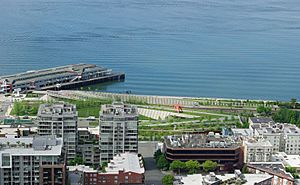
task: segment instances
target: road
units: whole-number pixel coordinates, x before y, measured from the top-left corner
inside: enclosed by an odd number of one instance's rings
[[[9,108],[10,109],[12,105],[12,104],[9,98],[4,96],[4,95],[1,94],[0,97],[0,120],[2,120],[7,116],[6,114]]]
[[[163,175],[160,170],[157,169],[154,159],[153,160],[153,155],[155,151],[155,147],[156,143],[149,143],[151,142],[146,143],[142,142],[144,143],[139,143],[139,153],[141,153],[143,155],[145,163],[146,170],[145,175],[145,184],[148,185],[162,185],[161,181],[163,177]]]

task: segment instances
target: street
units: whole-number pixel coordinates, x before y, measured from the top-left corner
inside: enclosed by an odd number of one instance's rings
[[[143,155],[145,163],[146,172],[145,173],[145,184],[148,185],[162,185],[161,181],[163,177],[163,175],[160,170],[156,167],[155,160],[153,159],[153,155],[155,151],[155,147],[156,143],[148,142],[149,143],[142,142],[144,143],[139,143],[139,153]]]

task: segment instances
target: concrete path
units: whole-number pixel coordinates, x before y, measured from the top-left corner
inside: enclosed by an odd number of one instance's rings
[[[176,113],[167,111],[157,110],[142,108],[138,108],[138,113],[141,115],[154,119],[159,120],[157,119],[165,120],[167,117],[172,116],[184,118],[194,118],[199,117],[201,116],[197,116],[181,113]]]
[[[187,110],[183,107],[183,113],[179,113],[182,114],[184,114],[184,112],[192,113],[197,114],[211,115],[213,116],[228,117],[228,118],[232,117],[232,115],[224,114],[217,113],[213,113],[201,111]],[[163,109],[165,111],[174,111],[174,109],[166,107],[158,106],[147,106],[139,105],[139,107],[142,107],[150,109],[152,108],[157,109]],[[237,116],[234,117],[237,119]],[[196,114],[195,117],[197,117]]]

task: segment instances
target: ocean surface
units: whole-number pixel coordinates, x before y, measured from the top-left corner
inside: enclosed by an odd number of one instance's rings
[[[83,62],[96,64],[110,68],[116,71],[123,71],[127,74],[125,82],[115,83],[96,86],[92,89],[113,92],[123,92],[130,91],[137,94],[212,97],[258,99],[288,100],[294,97],[300,99],[300,0],[253,0],[249,1],[241,0],[0,0],[0,76],[30,70]]]

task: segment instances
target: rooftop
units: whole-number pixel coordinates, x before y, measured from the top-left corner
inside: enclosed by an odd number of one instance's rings
[[[89,64],[84,64],[80,63],[82,64],[77,64],[64,66],[46,69],[40,70],[27,71],[27,72],[17,74],[5,76],[0,77],[0,80],[3,79],[10,83],[14,83],[18,81],[26,82],[30,82],[32,81],[49,79],[57,76],[68,75],[79,75],[84,72],[87,72],[95,70],[104,71],[108,69],[104,68],[95,66],[97,65]]]
[[[257,125],[254,127],[257,132],[261,135],[266,134],[279,134],[283,133],[287,135],[300,135],[300,129],[295,125],[284,123],[278,123],[274,124],[271,124],[273,125],[267,124]]]
[[[106,173],[119,173],[119,171],[130,172],[138,173],[141,174],[145,172],[145,171],[142,160],[141,159],[136,153],[131,153],[127,152],[125,153],[119,154],[115,156],[114,157],[108,164],[108,166],[106,169]]]
[[[259,148],[264,147],[270,147],[274,146],[268,141],[263,139],[259,139],[251,138],[247,140],[246,139],[245,143],[249,148],[249,146],[252,147],[261,147]]]
[[[61,103],[51,104],[44,104],[40,105],[38,113],[39,116],[44,115],[77,115],[76,105],[68,104],[66,104],[62,102]]]
[[[252,131],[249,129],[236,128],[232,128],[231,131],[232,131],[234,136],[241,136],[245,137],[250,136],[252,135]]]
[[[88,166],[82,165],[78,165],[76,166],[67,166],[69,172],[97,172],[97,170],[95,170],[92,168]]]
[[[9,153],[10,155],[23,156],[39,155],[48,156],[60,156],[63,144],[62,140],[61,138],[57,138],[54,136],[36,136],[38,137],[34,137],[12,138],[0,138],[0,155],[1,157],[1,153]]]
[[[198,174],[183,176],[176,177],[174,178],[179,180],[175,181],[174,185],[193,185],[208,184],[212,184],[215,182],[221,182],[219,183],[230,181],[230,179],[233,179],[233,182],[236,182],[236,179],[239,177],[235,174],[232,174],[216,175],[214,173],[210,173],[209,175],[204,176],[200,174]],[[245,183],[242,184],[245,185],[252,185],[269,179],[273,177],[272,176],[267,174],[240,174]]]
[[[79,133],[81,131],[83,131],[90,134],[95,135],[99,135],[99,126],[95,127],[82,127],[78,128]]]
[[[166,136],[165,139],[165,143],[168,147],[177,148],[235,148],[241,145],[241,142],[239,138],[232,136],[223,136],[218,133],[210,132],[207,134],[190,134],[175,136]]]
[[[272,118],[262,117],[250,117],[252,118],[248,118],[254,123],[269,123],[274,124],[275,123]]]
[[[282,162],[284,165],[293,167],[300,168],[300,156],[298,155],[288,155],[284,152],[279,152],[277,153],[272,155],[272,160],[278,162]]]
[[[115,103],[111,104],[102,105],[101,110],[101,115],[104,116],[136,116],[138,115],[137,108],[135,106],[126,104],[119,102],[113,102]]]
[[[248,167],[253,168],[259,170],[263,172],[270,173],[268,174],[279,176],[288,179],[292,180],[294,179],[293,176],[285,171],[285,167],[282,162],[251,162],[247,164]]]

